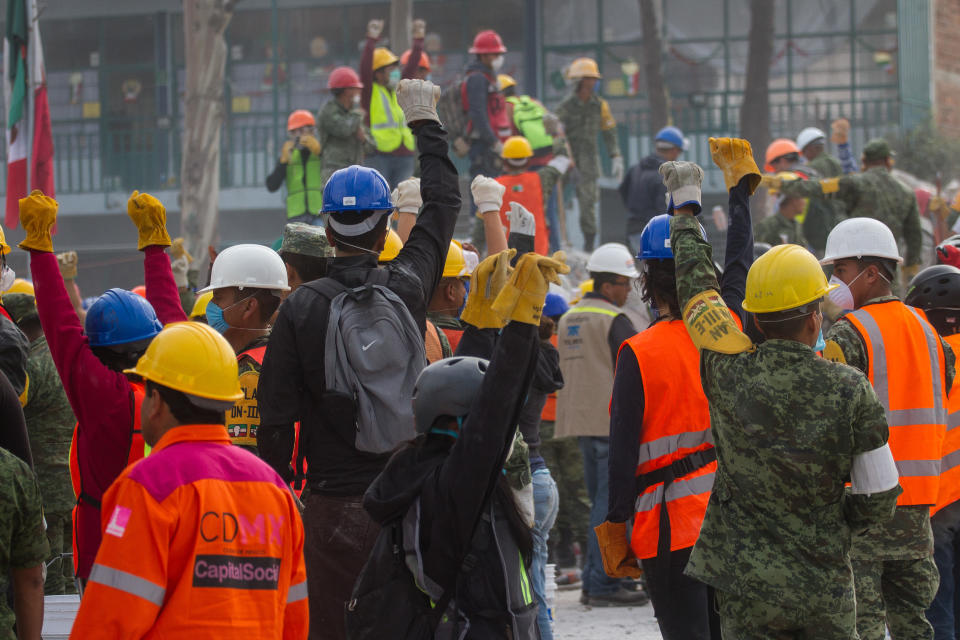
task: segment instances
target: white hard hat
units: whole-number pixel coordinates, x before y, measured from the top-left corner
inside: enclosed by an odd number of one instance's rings
[[[618,243],[606,243],[597,248],[591,255],[587,264],[587,271],[593,273],[611,273],[631,278],[639,277],[632,254],[625,245]]]
[[[807,127],[801,131],[796,140],[796,146],[802,151],[806,146],[819,139],[825,139],[826,135],[823,131],[815,127]]]
[[[899,254],[898,246],[891,230],[883,223],[872,218],[858,217],[845,220],[836,225],[827,237],[824,259],[819,260],[821,264],[831,264],[840,259],[870,257],[875,257],[887,259],[902,263],[903,259]]]
[[[265,246],[254,244],[241,244],[227,248],[219,254],[213,264],[209,286],[197,292],[200,293],[228,287],[268,289],[272,290],[289,291],[286,268],[283,261],[275,251]]]

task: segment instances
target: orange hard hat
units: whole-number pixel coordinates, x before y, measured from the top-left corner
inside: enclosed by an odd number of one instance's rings
[[[500,36],[494,30],[485,30],[477,34],[469,51],[470,54],[499,54],[506,53],[507,50]]]
[[[362,89],[363,85],[357,73],[350,67],[342,66],[334,69],[330,74],[327,85],[327,89],[336,89],[353,88]]]
[[[765,155],[765,163],[766,161],[765,171],[774,173],[775,169],[771,163],[776,159],[786,155],[794,153],[799,155],[800,150],[794,141],[786,138],[775,139],[767,148]]]
[[[290,131],[307,126],[315,126],[315,120],[313,115],[307,110],[300,109],[292,112],[288,118],[287,127],[289,132]]]
[[[145,285],[138,285],[131,289],[132,292],[140,296],[146,300],[146,289]]]
[[[425,51],[421,51],[418,67],[425,69],[429,73],[431,70],[431,65],[429,57]],[[412,51],[408,49],[400,56],[400,64],[405,66],[408,62]]]

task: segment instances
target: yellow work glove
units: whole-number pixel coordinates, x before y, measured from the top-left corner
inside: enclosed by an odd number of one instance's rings
[[[29,196],[19,200],[19,222],[26,232],[26,238],[18,245],[21,249],[48,252],[53,252],[51,229],[56,222],[58,204],[53,198],[46,196],[39,190],[33,190]]]
[[[561,284],[558,274],[567,273],[571,270],[565,263],[565,255],[561,250],[548,257],[533,253],[524,254],[518,262],[509,280],[497,296],[491,309],[505,321],[516,321],[539,326],[543,306],[550,282]]]
[[[138,249],[142,250],[148,246],[171,246],[171,240],[166,228],[166,221],[165,208],[156,198],[149,194],[134,191],[128,201],[127,211],[129,216],[139,230]]]
[[[294,147],[294,142],[291,140],[287,140],[283,145],[281,149],[280,162],[282,164],[287,164],[289,160]]]
[[[726,187],[728,191],[739,183],[743,177],[748,176],[749,192],[752,195],[761,181],[761,174],[753,157],[752,148],[748,140],[736,138],[714,138],[710,137],[709,142],[712,158],[714,162],[723,172]]]
[[[318,140],[313,135],[302,135],[300,138],[300,144],[311,152],[314,156],[319,156],[321,151],[321,146]]]
[[[509,278],[511,271],[510,261],[516,254],[516,249],[508,249],[492,255],[481,261],[471,274],[470,291],[464,310],[461,315],[461,320],[480,329],[495,328],[502,328],[505,323],[501,317],[492,311],[492,305]]]
[[[638,561],[627,540],[626,523],[617,523],[606,521],[594,528],[596,534],[605,572],[609,576],[613,578],[639,578],[642,574]]]
[[[182,237],[178,237],[172,241],[170,253],[172,259],[175,260],[185,257],[188,263],[193,263],[193,256],[188,252],[184,246],[185,239]]]
[[[78,270],[78,257],[75,251],[59,253],[56,256],[61,275],[64,280],[71,280],[76,279]]]
[[[783,179],[777,176],[770,174],[765,174],[761,176],[760,185],[772,191],[779,191],[782,185]]]

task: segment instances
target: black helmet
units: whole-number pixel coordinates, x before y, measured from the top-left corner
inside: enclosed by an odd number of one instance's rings
[[[474,357],[454,357],[438,361],[424,368],[416,380],[412,398],[416,429],[419,435],[429,432],[437,418],[442,416],[461,417],[469,413],[471,407],[482,386],[483,379],[489,364],[488,360]]]
[[[946,264],[941,264],[928,267],[919,272],[910,282],[904,302],[907,304],[924,310],[929,320],[941,335],[953,335],[960,327],[960,269]]]
[[[761,256],[771,249],[772,247],[769,243],[763,242],[754,242],[754,260],[758,259]]]

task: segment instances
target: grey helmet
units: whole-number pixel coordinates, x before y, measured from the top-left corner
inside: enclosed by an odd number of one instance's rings
[[[483,379],[489,364],[489,360],[473,357],[452,357],[435,362],[423,369],[416,380],[412,399],[416,430],[418,434],[428,433],[438,417],[443,416],[462,417],[468,413],[481,388]]]

